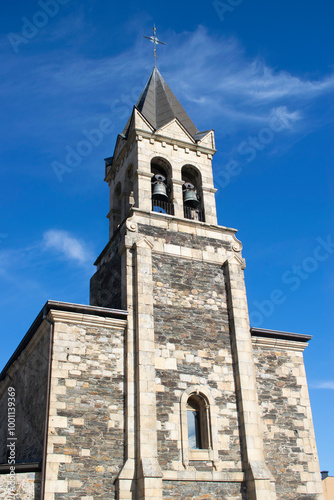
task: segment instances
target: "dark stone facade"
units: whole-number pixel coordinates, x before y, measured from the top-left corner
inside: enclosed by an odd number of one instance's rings
[[[90,283],[90,305],[117,309],[121,309],[121,258],[118,252],[118,249],[120,241],[120,232],[118,231],[112,241],[107,246],[102,257],[100,259],[96,273],[92,277]]]
[[[33,350],[28,355],[24,353],[18,358],[13,366],[15,368],[15,372],[9,385],[15,389],[15,435],[17,439],[15,452],[16,456],[16,463],[40,462],[42,460],[44,429],[46,407],[47,375],[49,343],[49,331],[41,330],[35,334],[38,339]],[[5,389],[0,400],[0,419],[1,423],[0,440],[1,445],[0,450],[0,463],[7,463],[7,448],[8,428],[7,424],[8,420],[7,412],[8,406],[8,397],[7,388],[8,384],[3,384]]]
[[[211,246],[216,249],[222,247],[228,251],[232,250],[230,242],[212,238],[197,236],[192,234],[173,231],[163,229],[158,227],[140,224],[138,224],[138,230],[141,234],[146,236],[150,236],[156,239],[163,239],[165,243],[170,244],[178,245],[191,248],[198,249],[202,249],[207,246]]]
[[[170,416],[175,414],[180,402],[180,396],[189,386],[202,384],[210,388],[215,397],[215,403],[219,411],[219,434],[227,445],[219,449],[219,458],[227,464],[227,470],[241,470],[241,455],[236,400],[226,299],[224,271],[221,266],[161,255],[153,255],[153,261],[155,337],[157,347],[156,352],[158,356],[167,356],[176,358],[177,369],[156,369],[159,384],[165,389],[157,393],[157,417],[161,424],[161,429],[158,433],[158,455],[161,467],[165,470],[172,468],[172,462],[181,460],[176,435],[173,440],[170,436]],[[212,470],[212,462],[190,462],[197,470],[206,471]]]
[[[164,481],[163,500],[229,500],[233,499],[238,500],[247,500],[246,487],[244,483],[238,483],[228,482],[224,483],[199,481],[200,482],[190,481]]]
[[[310,472],[312,469],[311,462],[314,462],[314,451],[310,445],[309,403],[302,391],[306,388],[302,353],[300,352],[266,349],[254,346],[254,358],[257,370],[257,383],[259,402],[264,424],[264,443],[266,462],[269,468],[275,477],[277,498],[283,500],[315,500],[319,497],[315,494],[298,493],[299,489],[305,482],[305,474],[310,476],[307,480],[312,480]]]

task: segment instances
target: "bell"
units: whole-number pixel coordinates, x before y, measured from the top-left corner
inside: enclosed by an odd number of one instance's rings
[[[153,184],[152,198],[156,200],[166,201],[168,200],[167,189],[165,182],[164,184],[165,178],[165,177],[161,175],[155,175],[154,178],[155,179],[152,184]]]
[[[199,201],[193,185],[190,183],[185,183],[183,187],[184,187],[183,194],[184,205],[195,209],[199,208],[200,204],[200,201]]]

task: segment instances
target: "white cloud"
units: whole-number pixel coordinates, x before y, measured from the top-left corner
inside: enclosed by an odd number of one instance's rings
[[[159,53],[159,67],[164,75],[168,74],[167,82],[173,82],[172,90],[177,89],[190,100],[206,107],[209,102],[213,105],[218,95],[227,100],[232,98],[240,103],[257,105],[261,104],[272,103],[285,97],[290,98],[295,97],[309,99],[334,89],[334,74],[328,75],[322,79],[312,80],[291,74],[284,70],[278,71],[272,68],[260,56],[250,59],[245,55],[244,50],[236,38],[210,35],[202,25],[193,32],[169,33],[164,37],[168,39],[168,46]],[[75,51],[69,53],[64,61],[61,51],[55,53],[51,63],[49,54],[27,57],[20,60],[20,64],[34,67],[34,73],[28,73],[24,81],[15,79],[16,85],[28,87],[36,93],[64,95],[64,91],[72,92],[75,87],[75,94],[87,93],[96,94],[97,89],[104,91],[102,98],[112,95],[113,90],[131,88],[135,85],[143,86],[142,77],[153,68],[147,61],[147,51],[143,52],[146,40],[132,36],[135,40],[135,47],[130,47],[125,51],[112,57],[98,59],[84,58]],[[2,84],[2,91],[11,92],[16,89],[8,78]]]
[[[53,230],[46,231],[43,235],[43,248],[47,250],[51,249],[56,251],[63,255],[67,259],[76,261],[81,264],[88,262],[91,258],[90,252],[88,250],[85,244],[69,234],[68,232],[61,230]]]
[[[334,381],[322,381],[324,382],[312,383],[311,382],[310,387],[314,389],[325,389],[334,390]]]
[[[293,123],[298,121],[302,119],[302,113],[299,111],[294,111],[292,112],[288,110],[286,106],[279,106],[279,107],[272,109],[270,113],[270,118],[274,117],[279,119],[280,123],[284,124],[285,129],[286,128],[292,128]]]
[[[225,118],[231,123],[245,125],[245,121],[257,123],[267,121],[270,109],[282,107],[290,113],[290,124],[301,117],[301,109],[327,93],[334,90],[334,74],[330,74],[318,79],[310,79],[301,74],[297,75],[283,70],[273,69],[262,57],[248,58],[239,42],[236,38],[219,37],[208,34],[205,28],[200,27],[193,33],[176,35],[169,49],[172,54],[163,58],[169,73],[167,80],[177,96],[183,96],[192,103],[197,110],[201,108],[204,115],[214,118],[219,116],[222,122]],[[171,61],[172,57],[176,60]]]
[[[158,67],[169,85],[197,126],[201,129],[214,128],[223,134],[250,133],[262,126],[267,126],[273,110],[278,110],[287,122],[286,133],[305,132],[323,125],[324,121],[332,119],[329,112],[326,117],[313,107],[321,97],[334,90],[334,74],[330,73],[319,78],[311,78],[302,74],[293,74],[281,69],[274,68],[261,57],[249,57],[236,37],[225,37],[209,33],[201,26],[194,31],[178,33],[172,32],[160,33],[159,37],[168,43],[166,47],[160,47],[158,55]],[[142,35],[142,28],[139,24],[137,31],[133,30],[134,46],[128,46],[126,50],[111,57],[85,57],[75,49],[67,51],[66,55],[58,48],[51,53],[39,53],[29,56],[23,51],[14,58],[4,55],[6,73],[0,81],[0,92],[4,109],[8,101],[15,102],[17,107],[28,113],[31,126],[27,132],[24,117],[20,122],[10,123],[7,129],[16,131],[9,139],[5,137],[5,143],[17,143],[18,135],[25,137],[30,134],[40,143],[42,137],[48,138],[44,142],[52,153],[59,150],[59,143],[77,142],[83,128],[94,128],[101,118],[110,118],[117,132],[122,130],[154,66],[149,58],[150,48]],[[25,74],[25,79],[17,80],[18,69]],[[6,120],[16,120],[11,108]],[[118,98],[120,104],[112,106]]]

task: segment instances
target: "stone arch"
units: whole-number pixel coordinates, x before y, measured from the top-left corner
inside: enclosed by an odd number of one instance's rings
[[[124,214],[124,217],[126,217],[129,211],[132,206],[137,206],[136,203],[134,196],[134,186],[133,182],[134,168],[132,163],[127,167],[124,179],[123,205],[122,210]]]
[[[113,230],[115,231],[120,223],[121,223],[122,216],[121,209],[121,203],[122,187],[121,182],[118,182],[114,190],[113,201],[112,215],[113,225]]]
[[[204,214],[204,205],[202,185],[202,176],[200,170],[192,164],[187,164],[182,167],[181,171],[183,186],[184,217],[189,219],[196,220],[205,221]],[[194,186],[194,189],[186,189],[190,184]],[[189,203],[189,196],[193,201]]]
[[[166,213],[174,215],[173,204],[173,196],[172,173],[172,166],[168,160],[160,156],[156,156],[151,159],[151,170],[152,178],[151,176],[152,199],[152,209],[157,212]],[[163,176],[166,180],[160,183],[159,183],[156,176]],[[156,199],[155,197],[157,190],[163,193],[159,197],[160,199]]]
[[[181,434],[182,461],[185,468],[189,467],[189,461],[194,460],[211,460],[216,468],[218,464],[218,434],[216,408],[214,400],[208,388],[204,386],[191,386],[182,393],[180,400]],[[189,406],[194,406],[194,411],[198,411],[198,429],[201,435],[201,442],[199,447],[192,447],[189,438],[189,422],[188,418]]]

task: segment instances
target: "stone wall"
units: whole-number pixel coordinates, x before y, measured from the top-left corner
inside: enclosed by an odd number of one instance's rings
[[[264,433],[264,442],[266,461],[276,481],[277,500],[316,500],[321,492],[319,488],[319,467],[317,458],[312,419],[303,359],[302,348],[291,349],[288,344],[280,349],[273,345],[265,347],[254,341],[254,358],[257,370],[257,381],[260,409],[263,417]]]
[[[230,240],[226,239],[218,239],[197,235],[190,232],[183,232],[167,230],[163,228],[141,224],[138,224],[138,231],[145,236],[150,236],[157,240],[162,239],[167,244],[178,245],[194,249],[203,249],[209,246],[215,249],[223,248],[228,251],[232,251],[232,244]]]
[[[23,462],[38,462],[42,461],[44,427],[46,404],[47,377],[49,342],[49,325],[43,324],[35,334],[29,345],[12,365],[8,371],[9,375],[1,382],[0,389],[0,463],[7,463],[6,448],[8,433],[8,417],[7,413],[8,405],[8,395],[7,390],[9,386],[15,388],[15,437],[17,438],[15,450],[15,457],[16,463]]]
[[[157,414],[159,427],[158,434],[158,459],[163,470],[174,469],[182,470],[180,427],[180,399],[185,390],[193,386],[205,386],[214,400],[217,413],[217,446],[221,463],[224,470],[241,471],[241,456],[239,430],[229,328],[227,311],[224,272],[221,266],[163,255],[153,255],[154,313],[156,352]],[[205,460],[190,461],[190,466],[199,471],[212,471],[212,462]]]
[[[245,483],[232,483],[228,482],[224,483],[219,482],[191,481],[164,481],[163,500],[243,500],[247,500]]]
[[[117,309],[121,309],[121,258],[118,252],[118,250],[120,239],[120,232],[118,231],[110,244],[107,245],[104,255],[100,258],[97,270],[91,279],[90,284],[90,305]]]
[[[29,472],[31,473],[15,473],[15,490],[12,489],[12,483],[8,474],[4,475],[0,475],[0,500],[40,500],[41,473]]]
[[[47,499],[67,500],[77,498],[111,499],[115,496],[114,481],[124,462],[124,336],[125,321],[108,318],[52,311],[51,315],[55,321],[50,410],[46,480]]]

